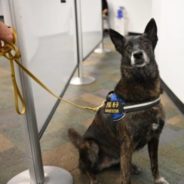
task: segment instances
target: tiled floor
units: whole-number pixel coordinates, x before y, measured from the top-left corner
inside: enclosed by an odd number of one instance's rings
[[[28,162],[28,157],[25,150],[24,127],[24,118],[15,114],[14,109],[12,95],[12,88],[10,84],[8,64],[4,61],[0,63],[0,184],[4,184],[13,176],[29,167]],[[75,184],[87,184],[87,179],[85,176],[81,175],[77,167],[78,154],[74,147],[71,144],[67,136],[67,130],[69,127],[73,127],[82,133],[84,132],[91,122],[94,116],[93,112],[77,109],[68,104],[62,102],[58,107],[56,112],[51,121],[46,131],[41,140],[41,144],[43,156],[44,165],[52,165],[62,167],[70,171],[74,177]],[[96,78],[96,82],[92,84],[84,86],[69,86],[64,98],[81,104],[93,106],[100,105],[108,91],[112,90],[119,78],[119,73],[120,57],[114,50],[110,41],[106,38],[106,48],[110,48],[112,52],[104,54],[92,54],[84,64],[84,70],[86,75],[94,76]],[[184,117],[168,97],[165,93],[162,96],[162,101],[166,110],[167,123],[161,137],[160,150],[159,148],[160,168],[161,174],[169,180],[171,184],[184,184]],[[150,169],[148,156],[146,148],[135,154],[134,159],[137,164],[142,168],[142,173],[138,176],[132,176],[133,184],[147,184],[152,183],[152,179]],[[102,184],[119,184],[119,170],[108,170],[98,175],[98,177]]]

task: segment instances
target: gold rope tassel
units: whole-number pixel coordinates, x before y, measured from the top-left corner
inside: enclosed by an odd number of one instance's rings
[[[93,111],[96,111],[103,106],[104,103],[103,102],[100,106],[94,107],[85,106],[79,105],[67,100],[65,100],[60,97],[53,92],[41,81],[33,74],[19,62],[19,60],[21,57],[20,51],[19,50],[16,45],[16,33],[14,30],[14,38],[12,43],[8,43],[3,41],[1,41],[0,46],[0,56],[2,56],[9,60],[11,69],[11,76],[13,87],[14,92],[15,104],[16,112],[21,115],[26,113],[26,105],[22,95],[17,84],[16,76],[15,73],[14,62],[30,77],[38,84],[43,88],[49,93],[56,98],[74,106],[81,109],[85,109]],[[20,107],[21,105],[21,109],[20,111]],[[20,106],[19,104],[20,101]]]

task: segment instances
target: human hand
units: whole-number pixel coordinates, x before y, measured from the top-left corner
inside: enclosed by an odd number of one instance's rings
[[[2,22],[0,22],[0,41],[3,40],[1,41],[9,42],[13,41],[13,29],[8,27],[7,25]]]

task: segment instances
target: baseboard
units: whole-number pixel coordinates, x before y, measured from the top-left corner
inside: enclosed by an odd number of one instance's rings
[[[166,84],[163,80],[161,80],[161,84],[164,90],[175,104],[182,113],[184,114],[184,104],[173,92]]]

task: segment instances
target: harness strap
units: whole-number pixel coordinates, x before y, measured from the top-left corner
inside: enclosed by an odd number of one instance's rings
[[[125,117],[126,113],[139,111],[144,110],[146,110],[154,106],[159,104],[160,102],[160,97],[154,100],[142,103],[130,105],[126,105],[126,101],[122,97],[118,95],[113,91],[111,91],[107,96],[105,104],[104,112],[108,114],[111,114],[113,121],[118,121],[123,118]]]
[[[133,105],[124,105],[123,109],[125,110],[123,111],[128,113],[129,112],[139,111],[148,109],[154,106],[159,104],[160,102],[160,97],[158,97],[158,98],[152,101],[147,102]]]

